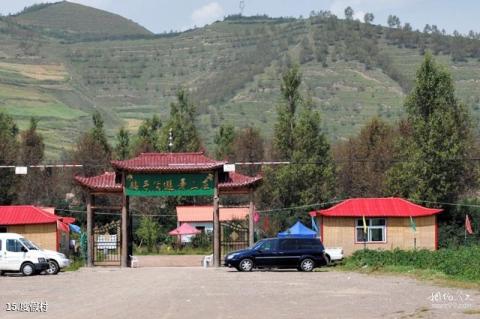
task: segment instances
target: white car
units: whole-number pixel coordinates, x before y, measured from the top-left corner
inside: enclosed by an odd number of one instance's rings
[[[327,259],[327,264],[330,264],[343,260],[344,256],[343,253],[343,249],[340,247],[334,247],[332,248],[325,248],[325,256]]]
[[[48,269],[49,267],[45,253],[40,250],[21,235],[13,233],[0,233],[0,276],[7,272],[20,272],[26,276],[30,276]]]
[[[56,275],[62,269],[69,266],[71,264],[71,260],[67,258],[65,254],[50,250],[45,250],[41,248],[36,244],[30,241],[29,242],[30,244],[35,247],[46,255],[49,266],[50,267],[46,270],[47,274]]]

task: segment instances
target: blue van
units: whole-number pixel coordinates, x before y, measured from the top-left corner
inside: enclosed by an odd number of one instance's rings
[[[260,241],[250,248],[229,253],[225,258],[224,266],[233,267],[240,271],[250,271],[254,268],[287,268],[297,269],[300,271],[312,271],[314,268],[326,265],[325,251],[322,243],[319,238],[313,238],[290,237],[286,238],[268,238]]]

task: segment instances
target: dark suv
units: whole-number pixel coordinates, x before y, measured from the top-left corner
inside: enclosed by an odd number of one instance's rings
[[[324,254],[324,248],[319,238],[303,238],[289,237],[287,238],[272,238],[264,239],[256,243],[253,247],[243,250],[241,250],[230,253],[226,256],[224,266],[233,267],[240,271],[250,271],[254,268],[295,268],[301,271],[311,271],[316,267],[326,265],[326,260]]]

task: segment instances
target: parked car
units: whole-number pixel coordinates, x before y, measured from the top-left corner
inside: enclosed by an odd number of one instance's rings
[[[343,249],[339,247],[335,247],[331,248],[325,248],[325,255],[327,263],[328,264],[332,264],[336,262],[342,261],[344,257],[343,253]]]
[[[47,274],[54,275],[58,274],[58,272],[62,269],[67,267],[71,264],[71,260],[67,258],[65,254],[55,251],[42,249],[40,246],[31,241],[29,241],[31,245],[35,247],[46,255],[48,264],[49,264],[49,268],[46,271]]]
[[[13,233],[0,233],[0,276],[7,272],[21,272],[23,275],[28,276],[38,273],[48,269],[49,265],[47,261],[47,257],[44,252],[43,252],[33,245],[21,235]]]
[[[295,268],[301,271],[311,271],[315,268],[326,264],[323,245],[319,238],[311,238],[289,237],[287,238],[273,238],[263,239],[250,248],[229,253],[225,258],[224,266],[233,267],[240,271],[250,271],[254,268]]]

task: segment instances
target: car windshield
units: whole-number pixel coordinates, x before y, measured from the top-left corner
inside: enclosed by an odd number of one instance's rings
[[[22,244],[30,250],[38,250],[40,249],[31,242],[30,241],[23,238],[18,239],[20,240]]]
[[[253,245],[250,249],[257,250],[265,241],[266,240],[261,240],[259,241]]]

